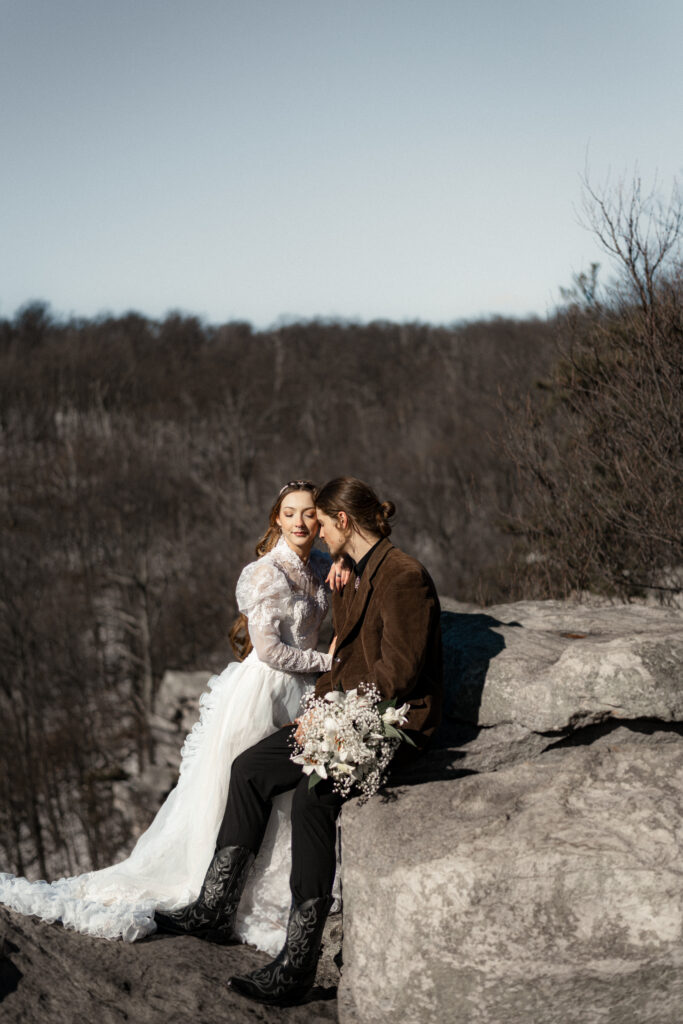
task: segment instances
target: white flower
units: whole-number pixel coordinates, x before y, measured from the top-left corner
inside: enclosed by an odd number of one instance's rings
[[[409,710],[409,705],[404,703],[400,708],[388,707],[382,715],[382,721],[386,724],[399,727],[407,722],[407,713]]]
[[[337,690],[333,690],[335,691],[330,691],[324,695],[324,700],[325,700],[331,703],[339,704],[339,705],[343,704],[345,700],[345,696],[344,692]]]
[[[314,771],[322,778],[327,778],[327,773],[324,764],[321,762],[314,762],[303,754],[294,755],[290,758],[294,763],[301,764],[303,773],[310,776]]]

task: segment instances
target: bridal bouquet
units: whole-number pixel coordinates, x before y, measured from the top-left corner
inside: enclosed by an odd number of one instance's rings
[[[294,740],[296,750],[291,759],[302,766],[303,772],[309,776],[309,789],[323,779],[331,778],[334,791],[345,797],[349,796],[354,786],[359,788],[362,804],[378,790],[383,781],[392,756],[402,740],[416,746],[401,728],[407,721],[408,703],[396,708],[396,699],[383,700],[374,684],[361,684],[362,689],[330,691],[323,698],[311,694],[304,696]]]

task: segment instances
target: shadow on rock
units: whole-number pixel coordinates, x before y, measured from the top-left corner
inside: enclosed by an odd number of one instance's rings
[[[444,710],[442,723],[434,739],[434,748],[445,748],[458,746],[476,736],[479,707],[490,663],[506,647],[504,638],[497,630],[504,626],[522,627],[517,622],[505,623],[485,613],[470,614],[443,612],[441,617],[444,657]]]
[[[504,637],[497,630],[504,626],[522,628],[519,622],[505,623],[485,613],[465,613],[444,611],[441,615],[444,658],[444,705],[442,722],[434,737],[430,750],[410,763],[402,764],[391,773],[389,785],[393,786],[418,784],[436,780],[453,779],[476,773],[473,769],[457,765],[467,754],[462,748],[475,741],[481,731],[477,723],[482,694],[491,661],[506,648]],[[385,799],[391,798],[385,792]]]
[[[574,731],[557,739],[549,735],[547,750],[561,749],[579,746],[608,745],[611,738],[620,742],[627,741],[644,743],[651,739],[657,741],[668,734],[683,736],[683,722],[666,722],[653,718],[646,718],[633,720],[609,718],[601,722]]]

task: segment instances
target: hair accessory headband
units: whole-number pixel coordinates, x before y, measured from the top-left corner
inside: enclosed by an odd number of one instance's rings
[[[313,491],[317,488],[311,481],[301,480],[296,481],[290,481],[283,486],[279,492],[278,497],[279,497],[289,488],[299,488]]]

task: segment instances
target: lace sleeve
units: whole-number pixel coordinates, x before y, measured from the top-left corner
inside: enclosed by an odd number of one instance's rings
[[[292,600],[292,595],[286,575],[279,567],[264,559],[248,565],[243,571],[238,581],[236,594],[239,610],[247,616],[250,637],[259,659],[274,669],[296,673],[314,673],[327,671],[331,666],[333,656],[311,649],[300,649],[282,641],[280,633],[280,624]]]

